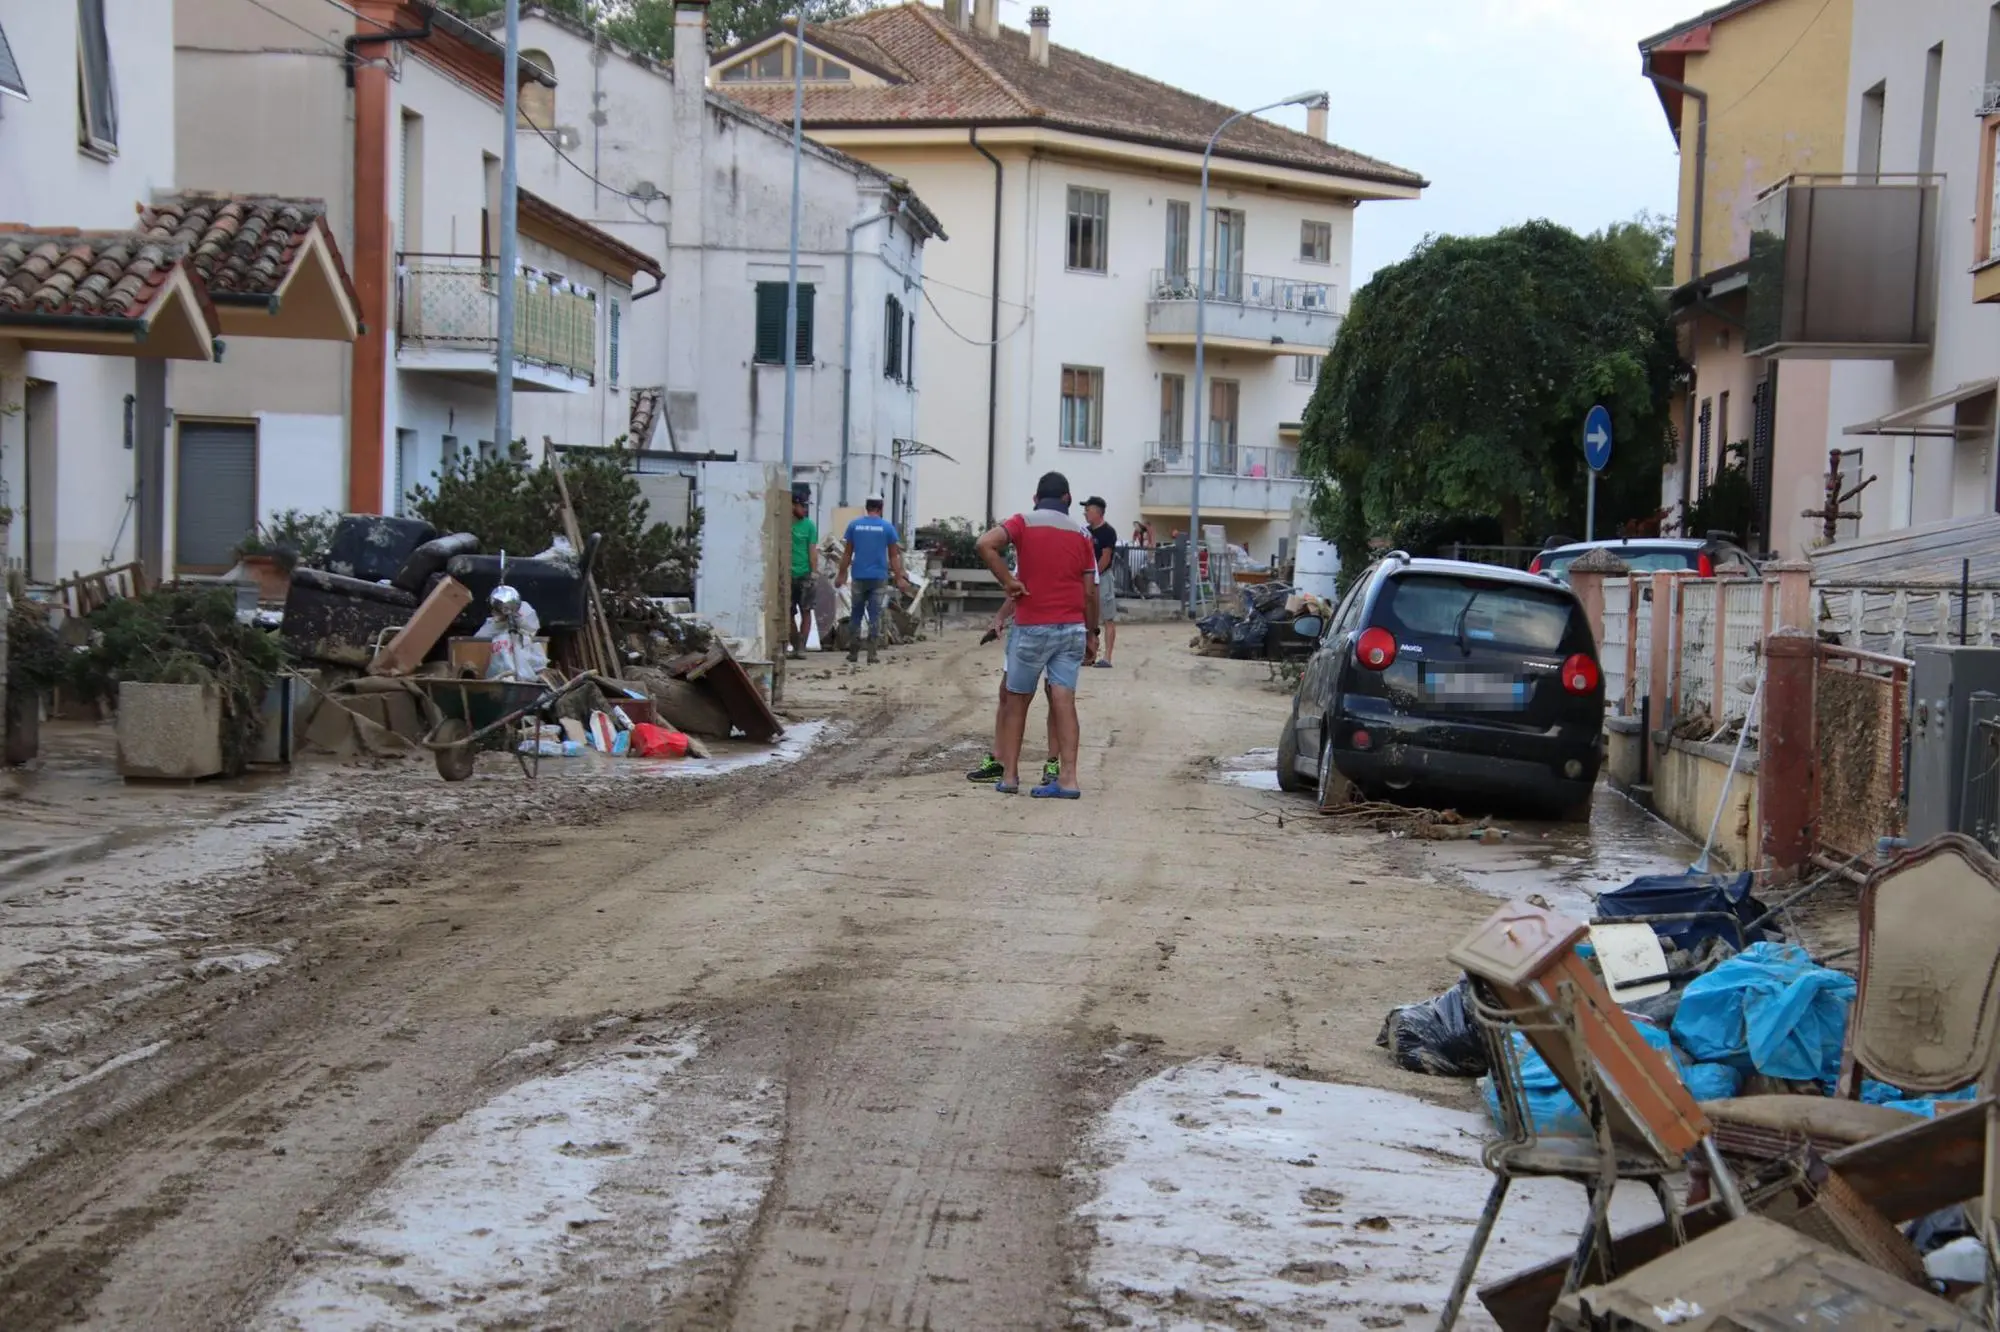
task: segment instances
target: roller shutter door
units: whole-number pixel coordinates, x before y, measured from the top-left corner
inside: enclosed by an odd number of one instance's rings
[[[233,549],[256,524],[257,429],[254,424],[203,423],[189,422],[179,426],[176,477],[175,530],[176,569],[186,572],[223,572],[235,564]]]

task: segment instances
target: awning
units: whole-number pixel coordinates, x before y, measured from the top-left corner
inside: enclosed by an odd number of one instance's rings
[[[1958,435],[1955,425],[1919,425],[1919,421],[1932,413],[1995,392],[2000,386],[2000,377],[1963,383],[1951,391],[1932,397],[1914,405],[1872,420],[1846,426],[1842,433],[1847,436],[1885,435],[1954,438]],[[1982,432],[1991,428],[1990,423],[1979,427]]]

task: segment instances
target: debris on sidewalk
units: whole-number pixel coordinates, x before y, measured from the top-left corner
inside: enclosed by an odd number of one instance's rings
[[[1459,811],[1403,805],[1385,801],[1365,801],[1342,806],[1324,816],[1343,833],[1368,831],[1435,840],[1454,840],[1462,836],[1475,835],[1483,838],[1487,832],[1501,833],[1488,819],[1472,825]]]

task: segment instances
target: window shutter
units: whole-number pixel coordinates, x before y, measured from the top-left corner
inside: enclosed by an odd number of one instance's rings
[[[784,337],[786,319],[787,289],[785,284],[765,282],[756,285],[756,310],[755,361],[766,364],[784,364]],[[801,332],[803,336],[804,292],[801,288]]]
[[[905,347],[906,369],[905,382],[914,388],[914,350],[916,338],[915,315],[913,311],[908,317],[907,326],[908,332]]]
[[[1753,394],[1753,421],[1749,465],[1753,502],[1753,533],[1747,534],[1754,543],[1767,544],[1771,534],[1771,479],[1774,433],[1775,379],[1774,372],[1758,383]]]
[[[815,289],[812,284],[800,283],[798,287],[798,313],[796,363],[802,367],[810,366],[814,361],[814,299]],[[784,284],[778,284],[780,333],[777,344],[782,348],[786,289]]]
[[[619,302],[612,300],[609,305],[608,358],[609,384],[615,388],[619,385],[620,372],[621,308]]]
[[[1713,420],[1713,400],[1704,399],[1698,417],[1699,432],[1698,449],[1697,499],[1705,499],[1708,490],[1711,449],[1711,435]]]
[[[257,525],[256,488],[257,427],[251,424],[184,422],[177,432],[175,515],[175,563],[177,570],[193,572],[222,572],[235,563],[233,548]]]

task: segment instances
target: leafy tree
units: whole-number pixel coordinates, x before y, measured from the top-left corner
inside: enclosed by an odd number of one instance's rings
[[[673,54],[674,0],[531,0],[554,13],[602,30],[609,39],[661,61],[669,60]],[[774,30],[795,11],[789,0],[711,0],[708,19],[711,46],[718,49]],[[808,0],[805,7],[807,25],[841,19],[873,6],[874,0]],[[481,19],[502,12],[505,0],[442,0],[446,7],[468,18]]]
[[[1605,243],[1627,256],[1655,287],[1665,288],[1674,285],[1674,263],[1676,243],[1675,223],[1673,219],[1643,210],[1631,220],[1613,224],[1592,235],[1591,239]]]
[[[1316,480],[1314,506],[1320,530],[1337,544],[1345,570],[1364,568],[1373,542],[1389,539],[1410,515],[1425,515],[1433,530],[1490,517],[1506,543],[1528,543],[1553,530],[1574,531],[1583,527],[1586,477],[1579,432],[1588,407],[1601,401],[1612,415],[1618,452],[1598,485],[1598,525],[1602,531],[1656,509],[1661,465],[1670,433],[1668,398],[1682,369],[1662,300],[1629,253],[1603,236],[1586,238],[1543,220],[1481,238],[1433,237],[1404,262],[1380,271],[1353,299],[1304,419],[1301,469]]]

